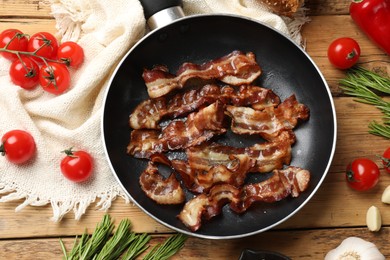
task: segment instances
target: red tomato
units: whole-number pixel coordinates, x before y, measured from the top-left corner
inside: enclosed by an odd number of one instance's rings
[[[53,94],[57,95],[62,93],[68,89],[70,85],[70,73],[65,65],[53,62],[49,62],[48,65],[44,65],[40,68],[39,77],[39,81],[44,90]]]
[[[35,54],[36,55],[44,58],[53,60],[56,59],[58,47],[58,42],[56,38],[51,34],[47,32],[40,32],[31,36],[27,47],[28,52],[34,52]],[[41,63],[43,63],[42,58],[36,57],[32,57],[36,62]]]
[[[19,86],[25,89],[31,89],[35,87],[38,83],[39,81],[39,68],[37,64],[31,59],[28,57],[24,56],[19,59],[16,60],[11,64],[9,73],[11,79],[14,84]]]
[[[351,67],[356,64],[360,56],[360,47],[358,43],[354,39],[346,37],[342,37],[344,38],[339,38],[335,40],[329,45],[328,50],[328,58],[331,64],[337,68],[342,69],[347,69]]]
[[[1,142],[0,150],[1,154],[7,158],[11,162],[17,164],[21,164],[27,161],[32,158],[35,153],[36,149],[35,141],[32,136],[28,132],[21,130],[11,130],[3,135]]]
[[[58,59],[65,62],[68,66],[76,68],[80,66],[83,63],[84,59],[84,52],[82,47],[76,43],[74,42],[69,41],[61,44],[58,49],[57,56]]]
[[[7,29],[0,34],[0,48],[5,48],[9,50],[18,51],[27,51],[28,39],[20,30],[14,29]],[[6,52],[1,52],[1,55],[5,58],[12,61],[16,59],[17,59],[17,55],[12,53]]]
[[[356,190],[363,191],[368,190],[372,188],[377,184],[379,180],[380,172],[378,167],[375,162],[369,159],[365,158],[359,158],[352,161],[347,167],[346,174],[346,178],[348,185],[352,188]]]
[[[60,167],[63,175],[68,179],[75,182],[81,182],[87,180],[91,176],[93,168],[93,160],[90,154],[84,151],[72,151],[72,148],[64,151],[67,156],[62,159]]]
[[[390,173],[390,147],[386,149],[383,154],[381,158],[382,158],[382,162],[385,170],[389,173]]]

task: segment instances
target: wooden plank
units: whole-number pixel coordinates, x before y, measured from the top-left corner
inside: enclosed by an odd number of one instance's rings
[[[363,228],[356,228],[325,230],[321,229],[317,230],[307,230],[299,231],[295,230],[281,231],[269,231],[261,234],[246,238],[230,240],[209,240],[193,238],[189,238],[186,242],[184,248],[171,258],[173,260],[185,259],[192,260],[205,259],[203,260],[226,259],[238,259],[242,250],[246,249],[259,250],[267,250],[281,253],[293,259],[309,260],[314,259],[323,259],[327,252],[339,245],[343,239],[352,236],[356,236],[371,242],[375,243],[381,252],[386,258],[390,258],[390,248],[388,245],[388,238],[390,234],[390,227],[385,227],[378,233],[372,233]],[[48,239],[4,240],[0,240],[0,259],[31,259],[31,255],[36,259],[61,259],[62,253],[58,238],[46,238]],[[153,246],[164,241],[168,235],[154,235],[150,245]],[[74,237],[72,237],[62,239],[67,249],[71,249]]]
[[[346,165],[354,158],[362,156],[368,157],[380,164],[380,160],[374,155],[381,154],[390,144],[388,140],[367,134],[367,123],[374,118],[380,119],[380,111],[367,105],[354,102],[351,98],[341,97],[335,99],[338,121],[338,139],[336,152],[331,169],[323,184],[307,205],[290,219],[280,225],[278,229],[303,227],[307,228],[314,227],[333,227],[342,226],[349,227],[365,225],[365,215],[369,206],[374,205],[379,207],[383,215],[384,225],[390,225],[390,206],[380,203],[380,197],[385,187],[390,184],[390,176],[382,170],[381,181],[375,189],[364,193],[355,192],[346,186],[344,173]],[[71,212],[66,216],[61,223],[54,223],[50,222],[51,210],[50,206],[42,207],[27,207],[16,214],[14,210],[20,202],[0,203],[0,215],[4,217],[0,218],[0,238],[10,238],[44,236],[57,236],[83,233],[84,228],[92,229],[105,213],[91,206],[80,222],[74,221]],[[164,227],[143,213],[136,207],[126,204],[121,199],[113,203],[109,211],[115,219],[129,218],[134,224],[135,232],[170,232],[170,230]],[[344,206],[351,202],[360,202],[350,206]]]
[[[0,16],[13,17],[47,18],[51,17],[50,13],[51,11],[50,6],[47,1],[25,0],[0,0]],[[349,8],[350,0],[330,0],[326,1],[318,0],[306,0],[304,5],[308,10],[308,14],[318,16],[316,15],[341,14],[349,14]]]
[[[36,19],[45,18],[49,18],[51,17],[50,13],[51,9],[48,1],[24,0],[0,0],[0,17],[21,17],[38,18]]]
[[[31,35],[38,32],[44,31],[49,32],[55,35],[57,34],[57,32],[55,28],[55,20],[51,19],[37,19],[33,20],[29,19],[11,19],[1,18],[1,15],[0,17],[0,32],[7,29],[13,28],[21,30],[24,33]]]
[[[311,16],[326,15],[332,15],[349,14],[349,6],[351,2],[350,0],[329,0],[325,1],[321,0],[306,0],[304,6],[305,7],[309,9],[307,13]]]

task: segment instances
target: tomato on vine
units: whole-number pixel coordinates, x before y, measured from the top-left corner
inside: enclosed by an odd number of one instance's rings
[[[63,43],[58,47],[57,58],[61,61],[65,62],[65,64],[71,67],[76,68],[80,66],[83,63],[84,59],[84,53],[83,49],[80,45],[76,43],[71,41],[68,41]]]
[[[369,159],[365,158],[357,158],[348,164],[346,171],[346,179],[349,186],[354,189],[359,191],[363,191],[368,190],[372,188],[377,184],[379,180],[380,172],[379,168],[376,163]]]
[[[93,170],[93,160],[90,154],[84,151],[73,151],[71,148],[63,151],[67,155],[62,160],[60,166],[62,174],[68,179],[75,182],[81,182],[85,181],[90,178]]]
[[[4,156],[11,162],[16,164],[20,164],[24,163],[29,160],[34,156],[36,149],[35,141],[31,134],[25,131],[21,130],[11,130],[3,135],[1,142],[0,149],[0,153]]]
[[[70,74],[67,68],[64,64],[54,62],[50,62],[46,65],[42,65],[40,69],[39,76],[39,80],[40,84],[44,90],[50,93],[58,95],[64,92],[69,88],[70,84]]]
[[[351,67],[356,64],[360,56],[360,52],[361,52],[359,44],[353,39],[348,37],[343,37],[335,40],[329,45],[327,55],[328,53],[328,58],[331,64],[337,68],[342,69],[347,69]]]
[[[19,86],[25,89],[31,89],[35,87],[39,82],[39,66],[31,59],[28,57],[24,56],[12,62],[9,72],[10,76],[11,79],[14,84]]]
[[[52,60],[56,59],[57,55],[58,46],[58,42],[54,35],[50,33],[46,32],[38,32],[30,37],[30,39],[28,43],[27,50],[29,52],[33,53],[35,54],[31,56],[36,62],[41,63],[43,62],[42,58],[36,57],[38,56],[43,57],[43,58]]]
[[[386,149],[383,154],[381,158],[382,159],[382,163],[386,172],[389,173],[390,173],[390,147]]]
[[[25,34],[23,34],[20,30],[14,29],[8,29],[1,32],[0,37],[0,48],[3,48],[10,51],[10,52],[5,52],[7,51],[2,50],[0,54],[5,58],[12,61],[16,59],[17,59],[17,55],[15,53],[11,53],[14,51],[25,51],[27,50],[28,42],[29,41]]]

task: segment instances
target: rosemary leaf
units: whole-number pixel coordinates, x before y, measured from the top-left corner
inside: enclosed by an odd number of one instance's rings
[[[185,242],[187,238],[187,236],[183,234],[175,234],[167,239],[163,244],[159,244],[152,248],[152,250],[142,259],[145,260],[165,260],[169,258],[175,254],[183,247]]]
[[[374,121],[372,122],[370,122],[369,127],[370,128],[369,133],[380,136],[390,139],[390,125],[386,124],[380,124]]]
[[[105,214],[102,221],[97,227],[93,233],[91,237],[87,242],[85,246],[85,248],[82,248],[83,252],[81,259],[91,259],[94,255],[98,253],[104,245],[111,234],[114,228],[114,226],[109,215]]]
[[[151,236],[146,233],[142,233],[144,234],[135,234],[136,238],[133,241],[129,246],[126,252],[123,254],[121,259],[124,260],[132,260],[134,259],[146,250],[147,250],[149,246],[146,244],[150,241],[151,237]]]
[[[361,82],[363,84],[372,89],[375,89],[383,93],[385,93],[390,94],[390,79],[382,76],[369,70],[359,66],[358,66],[351,68],[348,72],[354,74],[355,78]]]

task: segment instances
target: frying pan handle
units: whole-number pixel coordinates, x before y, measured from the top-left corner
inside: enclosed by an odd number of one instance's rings
[[[185,16],[183,11],[181,7],[183,1],[179,0],[140,0],[142,6],[144,10],[144,14],[148,24],[151,30],[161,27],[168,24],[177,19]]]

